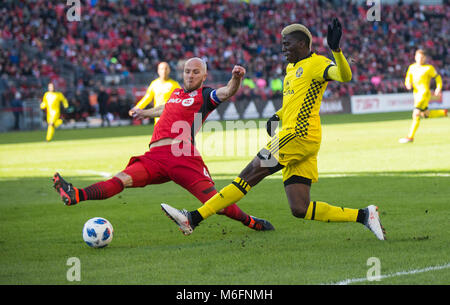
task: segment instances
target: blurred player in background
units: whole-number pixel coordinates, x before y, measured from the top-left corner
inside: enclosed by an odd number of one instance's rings
[[[424,118],[433,118],[447,116],[447,110],[428,110],[428,104],[431,98],[430,83],[431,79],[434,78],[436,82],[436,87],[434,93],[435,96],[440,96],[442,87],[442,79],[433,66],[429,64],[426,64],[426,54],[424,50],[418,49],[415,54],[415,63],[411,64],[408,69],[406,74],[405,83],[406,88],[409,90],[413,89],[414,99],[414,108],[412,116],[413,121],[408,136],[399,140],[399,143],[412,143],[417,130],[419,126],[421,117]]]
[[[55,129],[61,125],[63,121],[60,117],[61,111],[61,103],[65,109],[69,107],[68,102],[64,95],[60,92],[56,92],[53,83],[48,83],[48,91],[44,94],[40,108],[42,109],[46,109],[46,114],[48,127],[47,129],[46,140],[47,142],[51,141],[55,133]]]
[[[166,103],[171,94],[173,90],[180,87],[179,83],[169,77],[170,73],[170,65],[166,62],[162,62],[158,65],[157,72],[159,77],[151,82],[145,94],[139,102],[128,112],[131,117],[136,109],[143,109],[153,101],[153,107],[155,108]],[[157,116],[155,119],[155,126],[159,119]]]
[[[68,183],[56,172],[53,178],[54,186],[66,205],[73,205],[86,200],[98,200],[110,198],[121,192],[126,188],[143,187],[147,185],[164,183],[172,181],[178,184],[187,190],[203,203],[209,199],[217,193],[208,170],[195,146],[194,137],[210,113],[221,103],[235,95],[239,88],[245,72],[243,67],[235,66],[232,71],[232,77],[226,86],[215,89],[202,86],[207,76],[207,69],[206,64],[201,58],[190,58],[185,64],[183,76],[184,82],[184,89],[180,88],[174,90],[167,103],[154,108],[144,110],[136,109],[130,114],[137,118],[156,117],[161,116],[160,121],[155,126],[149,146],[149,150],[143,155],[131,158],[126,168],[109,180],[99,182],[85,188],[77,188]],[[274,229],[270,222],[245,214],[236,204],[232,204],[218,212],[240,222],[254,230],[262,231]]]
[[[327,58],[311,52],[312,35],[304,25],[298,24],[289,25],[282,30],[282,50],[288,62],[283,88],[283,106],[268,122],[267,129],[270,136],[274,126],[273,122],[283,121],[282,128],[245,168],[236,179],[196,210],[191,212],[176,209],[166,204],[161,204],[163,210],[179,227],[185,235],[189,235],[200,222],[241,199],[256,185],[266,177],[282,169],[283,182],[292,215],[299,218],[327,222],[357,222],[363,224],[375,234],[378,239],[385,240],[385,234],[380,222],[377,207],[372,205],[362,209],[343,208],[318,201],[310,201],[310,193],[311,183],[318,181],[317,157],[321,141],[321,126],[319,114],[322,97],[329,81],[349,82],[352,77],[351,69],[339,46],[342,30],[340,22],[335,17],[328,27],[327,41],[337,64]]]

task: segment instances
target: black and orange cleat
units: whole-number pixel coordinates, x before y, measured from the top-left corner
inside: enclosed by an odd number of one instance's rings
[[[53,180],[53,185],[57,192],[60,194],[61,198],[65,205],[69,205],[68,206],[77,204],[80,200],[79,199],[79,193],[77,188],[74,188],[72,184],[66,182],[59,174],[60,173],[55,173],[52,180]]]
[[[269,221],[252,216],[250,216],[250,223],[247,225],[248,227],[257,231],[268,231],[275,230],[275,229],[271,223]]]

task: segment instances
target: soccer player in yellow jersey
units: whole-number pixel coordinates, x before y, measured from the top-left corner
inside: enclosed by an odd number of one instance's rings
[[[65,109],[69,107],[68,102],[64,95],[60,92],[56,92],[53,83],[48,83],[48,91],[44,95],[40,107],[42,109],[46,109],[47,122],[48,126],[47,130],[46,139],[47,142],[51,141],[53,137],[55,132],[55,128],[59,127],[63,122],[60,117],[61,111],[61,103]]]
[[[162,62],[158,65],[157,72],[159,77],[151,82],[145,94],[139,102],[129,111],[129,115],[133,116],[134,111],[136,108],[143,109],[153,101],[153,107],[157,107],[166,103],[171,94],[173,90],[177,88],[181,88],[178,82],[174,80],[169,77],[170,71],[170,65],[166,62]],[[155,118],[155,125],[159,119],[160,118]]]
[[[312,37],[310,31],[304,26],[300,24],[293,24],[286,27],[282,30],[282,51],[289,63],[286,69],[283,94],[283,107],[267,122],[268,132],[272,132],[273,123],[282,119],[282,128],[245,168],[233,182],[224,188],[210,199],[199,209],[191,212],[176,209],[164,203],[161,205],[163,210],[179,227],[185,235],[191,234],[196,226],[202,221],[229,205],[242,199],[250,190],[254,186],[264,178],[282,169],[283,180],[287,197],[293,216],[309,220],[314,220],[326,222],[358,222],[363,224],[375,234],[379,240],[385,240],[385,233],[380,221],[377,206],[371,205],[362,209],[356,209],[337,207],[324,202],[310,200],[310,193],[311,183],[318,181],[317,157],[321,141],[321,127],[319,113],[322,96],[329,81],[349,82],[353,74],[339,46],[339,42],[342,34],[342,27],[336,17],[328,27],[327,41],[335,59],[336,63],[323,56],[311,52]]]
[[[434,93],[435,97],[441,95],[442,83],[442,79],[433,66],[426,63],[426,54],[424,50],[418,49],[415,54],[415,63],[411,64],[408,69],[406,74],[405,83],[406,88],[409,90],[413,89],[414,99],[414,108],[412,116],[413,121],[408,136],[399,140],[401,144],[413,142],[415,134],[419,126],[421,117],[426,118],[431,118],[447,116],[447,109],[439,110],[428,110],[428,104],[431,97],[430,84],[431,78],[434,78],[436,82],[436,87]]]

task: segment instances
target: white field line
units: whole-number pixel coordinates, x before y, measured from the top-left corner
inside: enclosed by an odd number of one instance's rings
[[[400,276],[411,275],[428,272],[431,271],[441,270],[450,268],[450,263],[446,263],[448,264],[437,266],[433,266],[420,269],[416,269],[407,271],[402,271],[385,275],[381,275],[376,279],[380,279],[380,280],[388,278],[396,277]],[[347,279],[337,282],[324,284],[327,285],[348,285],[353,283],[357,283],[369,281],[370,280],[366,277],[367,278],[359,278]]]
[[[375,172],[373,173],[346,173],[340,174],[338,173],[334,174],[330,173],[326,174],[320,174],[319,172],[319,177],[326,178],[351,177],[373,176],[382,177],[446,177],[450,177],[450,173],[434,172],[436,173],[404,173],[400,172],[396,173],[385,173],[381,172],[379,173]],[[63,171],[59,169],[43,168],[29,168],[21,167],[23,168],[14,167],[10,168],[4,167],[0,167],[0,172],[3,171],[7,172],[20,170],[21,171],[29,171],[48,172],[52,173],[58,171]],[[103,171],[89,170],[72,170],[79,174],[97,175],[105,178],[112,177],[114,174],[107,172]],[[236,175],[232,174],[213,175],[212,179],[228,179],[236,177]],[[280,173],[276,173],[272,175],[265,178],[266,179],[279,179],[282,177]]]
[[[328,178],[351,177],[367,177],[371,176],[378,177],[450,177],[450,173],[438,173],[440,172],[432,173],[400,173],[402,172],[396,173],[378,173],[350,173],[338,174],[340,173],[332,174],[319,174],[319,178]],[[236,177],[236,175],[230,174],[214,175],[214,172],[211,177],[214,179],[231,179]],[[272,175],[264,178],[265,179],[279,179],[282,177],[280,173],[276,173]]]

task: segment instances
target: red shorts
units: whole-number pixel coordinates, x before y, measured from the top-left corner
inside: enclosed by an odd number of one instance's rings
[[[200,155],[194,148],[195,152],[188,156],[175,156],[171,150],[172,145],[166,145],[157,147],[151,149],[143,155],[132,157],[129,162],[124,172],[132,177],[133,181],[133,187],[143,187],[152,184],[159,184],[172,181],[189,190],[194,185],[201,181],[207,181],[212,187],[214,185],[209,172]]]

